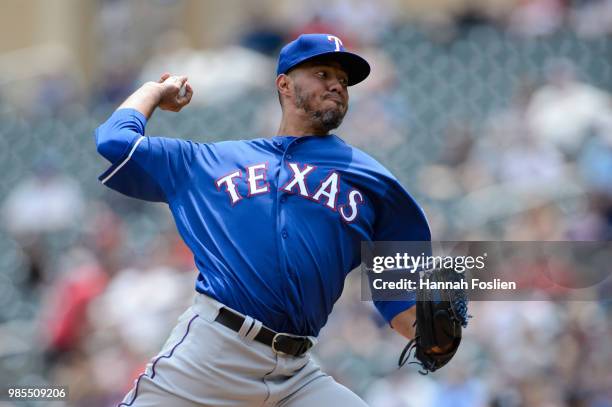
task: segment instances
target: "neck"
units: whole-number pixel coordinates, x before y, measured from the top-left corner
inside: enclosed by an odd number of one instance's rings
[[[329,133],[313,125],[300,117],[290,119],[287,115],[283,114],[277,135],[283,135],[294,136],[299,137],[309,135],[323,136]]]

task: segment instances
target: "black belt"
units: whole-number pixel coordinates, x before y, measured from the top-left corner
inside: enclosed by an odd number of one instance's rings
[[[297,356],[301,356],[313,346],[313,342],[307,337],[300,336],[283,333],[278,333],[264,326],[263,325],[254,340],[271,347],[275,353]],[[215,321],[239,333],[245,319],[246,318],[222,306]]]

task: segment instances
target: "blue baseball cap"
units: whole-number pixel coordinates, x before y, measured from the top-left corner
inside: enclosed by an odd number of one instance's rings
[[[277,75],[285,74],[293,68],[302,63],[315,58],[323,56],[328,56],[332,59],[338,61],[346,72],[348,76],[348,86],[354,85],[364,80],[370,74],[370,66],[366,60],[356,54],[346,51],[342,42],[339,37],[329,34],[303,34],[293,41],[284,46],[280,52],[277,69]]]

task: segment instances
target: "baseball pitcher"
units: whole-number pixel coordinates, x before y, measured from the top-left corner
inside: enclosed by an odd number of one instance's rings
[[[119,406],[292,406],[364,406],[362,399],[324,373],[311,357],[310,351],[342,291],[346,275],[360,264],[361,241],[430,241],[430,231],[423,211],[389,171],[367,154],[351,146],[330,131],[340,126],[349,106],[348,88],[366,79],[371,67],[362,57],[346,51],[340,38],[326,34],[307,34],[286,45],[279,55],[276,84],[283,115],[277,134],[269,138],[203,143],[145,135],[146,124],[156,108],[178,112],[190,102],[193,92],[187,77],[165,74],[156,82],[148,82],[136,91],[94,132],[98,152],[113,164],[99,178],[103,184],[123,194],[142,200],[168,203],[181,236],[192,251],[198,271],[193,305],[182,315],[160,353],[152,359]],[[414,339],[415,301],[381,301],[374,304],[392,328],[408,339]]]

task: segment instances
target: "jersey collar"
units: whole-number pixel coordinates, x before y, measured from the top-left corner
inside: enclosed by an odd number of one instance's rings
[[[330,134],[321,136],[317,135],[308,135],[299,137],[295,136],[281,135],[271,137],[272,142],[276,147],[280,147],[285,148],[292,144],[300,144],[304,142],[308,142],[316,140],[319,141],[326,141],[337,140],[343,143],[346,143],[341,138],[334,134]]]

